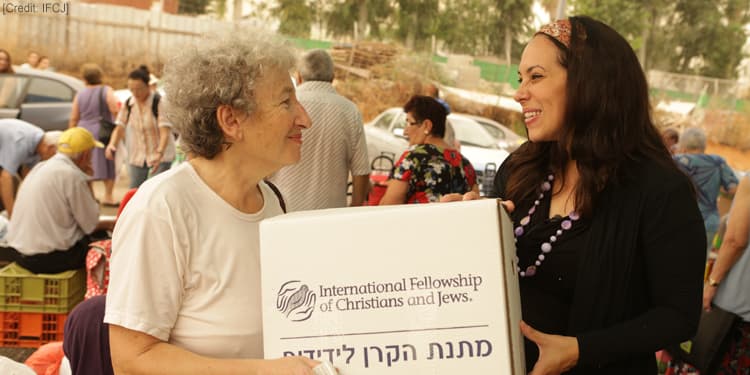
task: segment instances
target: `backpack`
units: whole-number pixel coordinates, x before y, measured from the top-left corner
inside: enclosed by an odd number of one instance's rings
[[[158,107],[161,97],[160,95],[157,91],[154,95],[151,108],[154,118],[158,118]],[[129,120],[132,108],[131,103],[132,96],[127,99],[125,103],[125,107],[127,108],[127,111],[125,123],[127,124]]]

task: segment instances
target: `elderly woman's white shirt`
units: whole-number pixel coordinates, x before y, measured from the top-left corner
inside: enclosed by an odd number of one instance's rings
[[[221,358],[262,358],[262,335],[259,246],[258,226],[261,220],[282,213],[277,197],[267,185],[260,183],[265,205],[255,214],[242,213],[228,204],[203,182],[189,163],[183,163],[177,168],[148,180],[128,204],[118,222],[114,232],[110,282],[107,300],[105,322],[145,333],[198,354]]]

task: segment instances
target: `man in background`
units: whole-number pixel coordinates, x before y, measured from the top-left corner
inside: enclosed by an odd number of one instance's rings
[[[695,127],[684,130],[679,139],[678,148],[680,153],[673,156],[677,164],[692,180],[696,189],[696,196],[699,208],[704,220],[707,242],[707,257],[711,249],[714,237],[718,229],[720,220],[717,203],[717,199],[722,188],[731,196],[737,191],[738,180],[734,172],[720,155],[705,154],[707,141],[705,132],[700,128]]]
[[[351,206],[362,206],[368,191],[370,169],[366,142],[361,115],[355,104],[337,93],[332,84],[334,76],[334,64],[329,54],[323,50],[313,50],[306,53],[299,62],[296,77],[298,85],[297,92],[298,99],[310,116],[313,126],[304,132],[300,162],[283,168],[271,177],[271,181],[278,186],[285,198],[288,211],[295,211],[343,207],[347,205],[347,186],[349,173],[352,177],[352,191]]]
[[[48,160],[41,163],[32,169],[19,189],[16,204],[17,211],[11,218],[8,228],[7,239],[9,245],[19,253],[16,263],[34,273],[58,273],[83,267],[91,238],[90,235],[97,230],[112,230],[113,221],[99,221],[99,206],[88,183],[89,177],[93,172],[91,164],[91,152],[94,147],[102,148],[103,144],[96,140],[89,131],[81,127],[75,127],[67,130],[60,135],[57,154]]]

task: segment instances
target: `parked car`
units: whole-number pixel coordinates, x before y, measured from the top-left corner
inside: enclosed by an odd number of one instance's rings
[[[73,101],[77,93],[85,87],[84,82],[76,78],[55,72],[18,68],[14,74],[0,74],[0,114],[0,118],[17,118],[38,126],[46,131],[67,129]]]
[[[524,137],[520,136],[509,128],[491,119],[479,116],[469,115],[463,115],[474,120],[484,127],[490,134],[498,140],[498,146],[503,149],[509,152],[509,153],[514,151],[521,145],[528,140]]]
[[[456,138],[461,144],[461,152],[472,164],[477,173],[480,193],[485,196],[491,191],[495,173],[498,167],[510,153],[499,147],[496,139],[479,123],[467,115],[452,113],[447,117],[454,129]],[[403,132],[406,120],[406,115],[401,108],[390,108],[365,125],[369,158],[374,165],[381,163],[384,157],[396,159],[408,149],[408,142]]]

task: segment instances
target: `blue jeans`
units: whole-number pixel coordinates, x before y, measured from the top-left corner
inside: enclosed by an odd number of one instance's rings
[[[130,181],[130,188],[138,188],[145,180],[154,175],[158,174],[167,170],[171,167],[171,162],[161,162],[156,172],[157,173],[150,174],[151,167],[148,167],[144,162],[143,166],[129,165]]]

